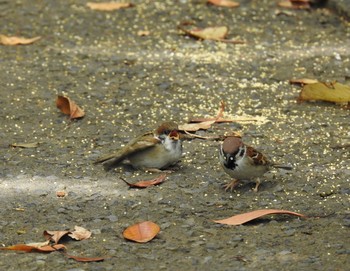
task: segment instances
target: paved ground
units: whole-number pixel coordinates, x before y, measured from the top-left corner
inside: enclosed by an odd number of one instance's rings
[[[350,182],[349,148],[340,146],[349,141],[349,111],[330,103],[296,103],[300,88],[287,83],[290,78],[313,78],[350,84],[350,33],[348,20],[349,1],[329,1],[329,6],[310,10],[284,11],[276,6],[276,1],[243,1],[238,9],[225,9],[206,5],[204,1],[134,1],[136,7],[112,12],[89,11],[84,1],[10,1],[0,1],[1,35],[42,36],[40,41],[30,46],[0,47],[0,116],[1,160],[0,171],[1,203],[0,240],[2,246],[41,241],[43,230],[71,229],[77,224],[93,231],[92,239],[80,242],[67,242],[68,253],[83,256],[109,256],[106,261],[98,263],[78,263],[59,254],[25,254],[1,251],[0,270],[215,270],[344,270],[349,266]],[[100,166],[92,165],[97,157],[119,147],[141,132],[151,129],[166,119],[183,123],[193,116],[199,117],[215,115],[221,99],[226,102],[226,115],[237,118],[244,116],[265,121],[219,124],[197,134],[210,136],[235,131],[243,133],[245,141],[261,150],[277,161],[292,164],[295,168],[292,172],[273,171],[266,174],[259,193],[251,192],[253,185],[240,186],[234,192],[225,192],[221,186],[230,180],[218,165],[217,152],[219,142],[204,140],[184,141],[185,155],[178,167],[162,185],[144,190],[130,190],[120,178],[134,181],[155,176],[149,173],[139,172],[126,167],[107,172]],[[217,225],[211,221],[262,208],[286,209],[324,218],[302,220],[292,217],[268,217],[243,226],[233,227]],[[177,28],[180,22],[193,22],[199,27],[226,25],[230,27],[229,37],[247,41],[242,46],[211,41],[197,41],[182,34]],[[150,243],[140,245],[124,240],[121,234],[125,227],[143,220],[152,220],[161,226],[161,233]],[[71,122],[56,109],[55,95],[64,93],[84,108],[86,115],[83,119]],[[37,148],[9,148],[9,143],[40,143]],[[56,198],[56,192],[63,190],[69,194],[64,198]],[[149,36],[136,35],[141,30],[150,32]]]

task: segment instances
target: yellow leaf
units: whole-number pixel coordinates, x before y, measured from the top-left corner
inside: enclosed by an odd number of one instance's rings
[[[309,84],[305,85],[302,90],[299,96],[298,101],[306,101],[315,100],[333,102],[337,103],[341,103],[350,102],[350,86],[344,85],[336,82],[334,83],[324,83],[318,82],[320,83]]]

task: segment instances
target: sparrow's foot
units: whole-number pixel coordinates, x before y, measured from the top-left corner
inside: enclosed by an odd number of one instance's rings
[[[258,188],[259,188],[261,181],[260,183],[260,179],[257,179],[256,182],[256,184],[254,188],[253,189],[253,190],[255,193],[258,192]]]
[[[237,185],[239,184],[239,180],[235,179],[230,182],[230,183],[223,185],[223,188],[226,190],[224,191],[230,190],[232,192]]]

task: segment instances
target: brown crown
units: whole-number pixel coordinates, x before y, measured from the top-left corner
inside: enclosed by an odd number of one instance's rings
[[[176,123],[172,122],[166,122],[162,123],[158,128],[157,127],[156,134],[160,135],[161,134],[165,134],[167,135],[173,131],[177,131],[178,129],[178,125]]]
[[[222,145],[223,151],[226,153],[232,154],[236,153],[243,144],[241,138],[237,137],[227,137],[224,141]]]

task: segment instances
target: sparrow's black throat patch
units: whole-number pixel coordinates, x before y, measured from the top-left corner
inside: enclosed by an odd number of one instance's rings
[[[235,155],[237,154],[226,154],[225,157],[226,158],[225,161],[225,165],[226,167],[231,169],[235,169],[237,165],[236,162]]]

